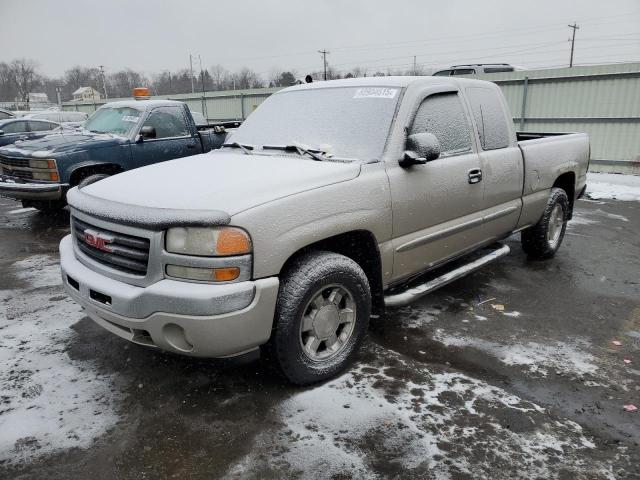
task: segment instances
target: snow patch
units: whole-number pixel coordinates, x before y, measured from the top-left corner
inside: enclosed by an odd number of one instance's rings
[[[428,472],[430,478],[448,478],[460,476],[482,478],[495,471],[495,463],[488,457],[497,455],[504,464],[529,472],[531,477],[550,478],[560,466],[570,471],[606,472],[609,468],[596,462],[581,463],[580,452],[596,447],[575,422],[564,420],[550,420],[548,412],[539,406],[482,381],[454,372],[433,373],[419,363],[378,347],[373,347],[377,361],[357,368],[327,383],[294,395],[279,406],[280,429],[261,433],[250,452],[228,471],[229,478],[244,478],[269,470],[277,477],[290,477],[292,472],[303,474],[304,478],[331,478],[347,471],[355,478],[387,478],[395,476],[387,472],[378,473],[372,463],[383,461],[385,466],[402,473],[403,478],[422,478]],[[502,424],[505,416],[521,416],[532,428],[517,432]],[[468,450],[468,442],[460,443],[460,437],[475,440],[479,451]],[[286,448],[277,448],[284,443]]]
[[[596,374],[598,370],[594,356],[585,350],[588,345],[587,340],[577,340],[575,344],[560,342],[539,343],[535,342],[529,342],[521,344],[510,344],[506,345],[486,340],[475,338],[470,338],[454,335],[447,335],[440,329],[435,332],[434,338],[447,346],[466,347],[476,348],[494,356],[506,365],[521,366],[527,367],[530,372],[546,376],[549,371],[558,372],[562,374],[580,376]]]
[[[28,288],[0,292],[0,430],[0,462],[18,463],[59,450],[78,447],[86,448],[118,420],[114,410],[117,395],[113,390],[113,378],[99,373],[91,362],[71,360],[67,352],[67,345],[72,342],[76,334],[70,327],[85,316],[78,305],[62,295],[59,267],[55,258],[44,255],[37,255],[12,264],[15,275],[28,284]]]
[[[591,199],[595,200],[604,199],[612,199],[626,201],[640,201],[640,176],[615,174],[593,173],[587,174],[587,196]]]

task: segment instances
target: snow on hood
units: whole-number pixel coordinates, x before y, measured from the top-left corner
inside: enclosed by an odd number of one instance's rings
[[[232,215],[261,204],[305,191],[353,179],[359,175],[361,164],[318,161],[297,156],[283,156],[247,155],[237,152],[218,151],[157,164],[133,170],[101,181],[83,188],[81,193],[95,198],[108,200],[115,203],[147,208],[181,210],[220,211]]]
[[[105,147],[119,144],[127,140],[123,138],[107,134],[97,134],[86,132],[78,132],[76,133],[55,133],[39,139],[23,141],[7,147],[2,147],[2,153],[7,155],[37,157],[44,158],[52,155],[66,153],[77,150],[85,150],[89,145],[93,148]]]

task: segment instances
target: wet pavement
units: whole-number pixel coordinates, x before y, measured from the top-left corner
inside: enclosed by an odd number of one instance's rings
[[[515,237],[508,241],[513,253],[499,262],[448,286],[409,307],[397,309],[374,321],[364,348],[353,370],[323,385],[302,389],[287,385],[259,360],[206,361],[180,357],[129,344],[96,326],[62,291],[57,263],[57,243],[68,231],[68,214],[49,217],[0,198],[0,452],[0,477],[13,479],[298,478],[585,478],[640,478],[640,412],[625,412],[624,404],[640,405],[640,207],[639,202],[581,200],[557,258],[543,262],[527,262]]]

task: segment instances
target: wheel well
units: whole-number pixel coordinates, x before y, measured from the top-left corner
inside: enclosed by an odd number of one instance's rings
[[[554,182],[553,187],[562,188],[566,193],[568,197],[569,201],[569,219],[573,218],[572,217],[574,204],[575,194],[575,172],[568,172],[559,176]]]
[[[70,185],[73,186],[78,185],[83,179],[95,174],[106,174],[111,175],[122,172],[124,170],[119,165],[113,164],[95,164],[97,165],[92,165],[81,167],[73,171],[71,175],[70,181]]]
[[[364,230],[356,230],[324,239],[304,247],[293,254],[283,266],[282,271],[285,271],[292,261],[301,255],[310,251],[321,250],[329,251],[343,255],[355,261],[364,271],[370,284],[372,299],[372,314],[381,315],[384,310],[384,300],[382,284],[382,271],[380,254],[375,237],[371,232]]]

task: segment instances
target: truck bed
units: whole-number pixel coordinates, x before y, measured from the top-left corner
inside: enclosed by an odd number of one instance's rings
[[[548,192],[560,178],[570,179],[573,186],[573,197],[570,202],[581,192],[586,183],[586,174],[588,169],[590,153],[589,139],[587,134],[581,133],[555,133],[517,132],[518,146],[522,152],[524,173],[523,190],[523,208],[520,225],[535,223],[544,207],[548,197]]]

